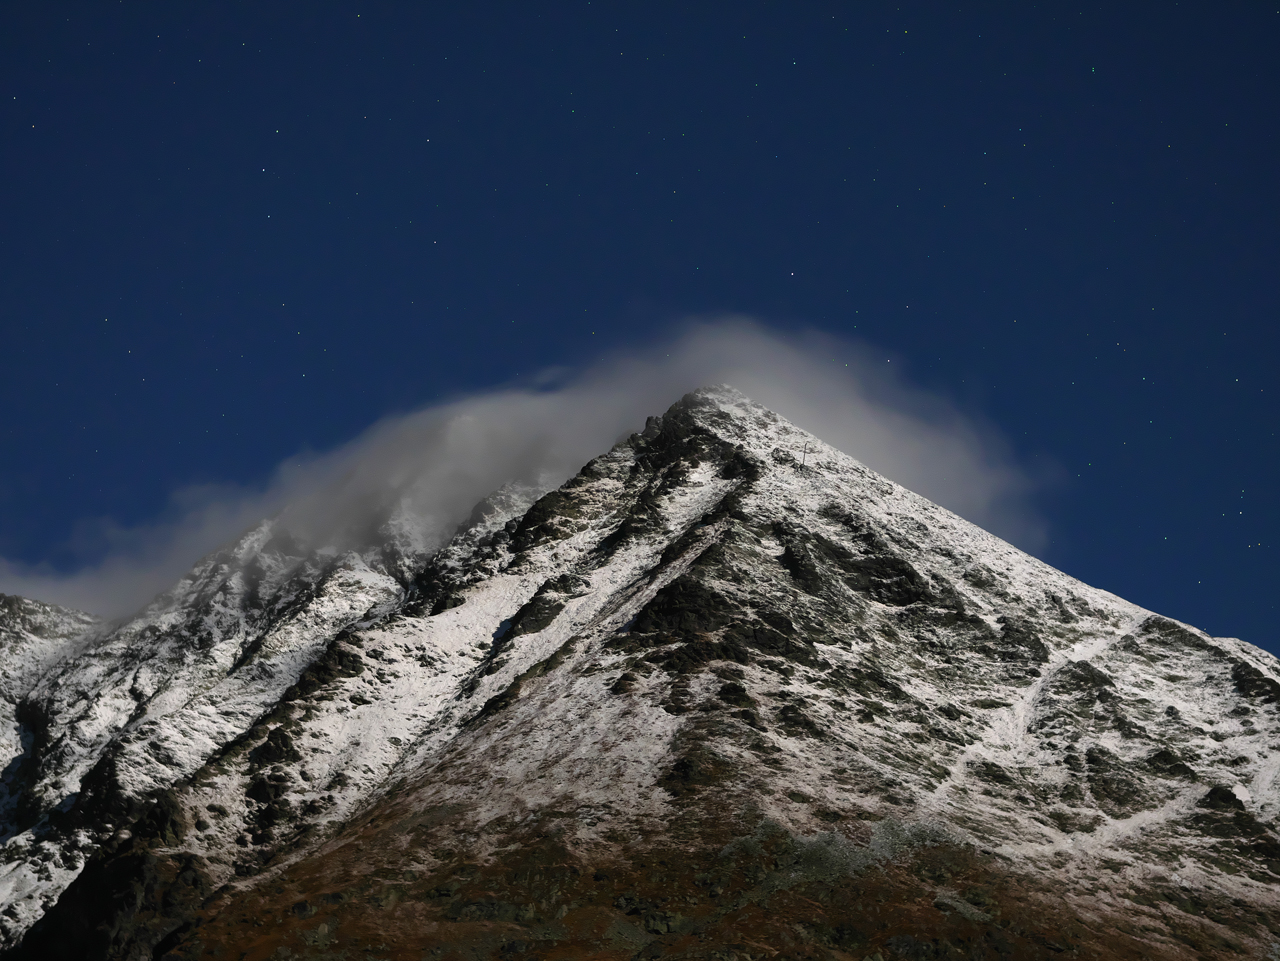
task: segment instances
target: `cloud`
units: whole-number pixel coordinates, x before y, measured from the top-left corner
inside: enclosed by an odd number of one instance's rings
[[[126,530],[102,521],[90,526],[104,553],[100,561],[71,574],[0,560],[0,590],[113,616],[129,613],[172,584],[202,556],[228,542],[265,517],[275,516],[307,547],[367,545],[392,516],[400,538],[423,550],[439,544],[482,497],[511,480],[553,487],[692,388],[725,382],[881,473],[1033,553],[1045,545],[1045,525],[1032,507],[1033,484],[995,427],[960,411],[952,402],[906,383],[890,360],[868,346],[817,333],[786,335],[742,317],[692,323],[681,336],[654,349],[608,355],[579,372],[551,371],[535,389],[495,389],[382,420],[345,445],[326,453],[288,458],[261,487],[204,486],[176,492],[165,512],[150,524]]]

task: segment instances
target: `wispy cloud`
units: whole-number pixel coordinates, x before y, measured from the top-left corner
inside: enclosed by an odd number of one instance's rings
[[[582,371],[550,371],[537,389],[495,389],[380,421],[343,446],[325,453],[288,458],[258,489],[209,485],[176,492],[162,515],[151,524],[125,529],[100,521],[93,526],[106,548],[101,560],[69,575],[0,559],[0,592],[16,593],[111,616],[132,612],[183,574],[195,561],[267,516],[279,515],[291,532],[311,547],[367,544],[390,514],[398,514],[405,534],[428,548],[446,536],[480,498],[511,480],[555,485],[693,388],[726,382],[874,469],[1033,553],[1045,544],[1045,525],[1032,504],[1034,485],[997,430],[941,397],[906,383],[886,357],[863,345],[819,334],[784,335],[745,318],[694,323],[679,337],[650,350],[606,356]]]

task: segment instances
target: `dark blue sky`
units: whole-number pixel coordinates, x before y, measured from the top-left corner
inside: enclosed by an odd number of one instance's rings
[[[1080,578],[1164,613],[1278,651],[1277,375],[1280,11],[1258,4],[610,4],[11,4],[0,40],[0,404],[0,556],[72,569],[103,546],[75,535],[84,519],[108,517],[127,527],[158,515],[175,489],[202,482],[256,483],[293,451],[338,445],[381,416],[666,337],[689,313],[747,312],[782,330],[810,327],[867,340],[903,362],[910,379],[997,423],[1029,470],[1055,478],[1038,497],[1053,534],[1044,559]]]

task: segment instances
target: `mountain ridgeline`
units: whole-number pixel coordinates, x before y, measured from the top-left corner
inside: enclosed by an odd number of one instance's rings
[[[443,549],[418,555],[387,546],[340,554],[304,551],[270,520],[206,561],[137,617],[117,626],[20,598],[0,598],[0,722],[6,755],[0,804],[0,957],[7,959],[641,959],[1280,958],[1280,664],[1255,646],[1208,635],[1078,582],[875,473],[734,391],[720,386],[693,392],[550,493],[509,488],[486,500]]]

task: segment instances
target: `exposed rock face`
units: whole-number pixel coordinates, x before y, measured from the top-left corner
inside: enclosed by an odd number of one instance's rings
[[[1100,958],[1266,957],[1279,949],[1280,671],[1274,658],[1238,640],[1216,639],[1079,583],[861,466],[727,388],[696,392],[538,501],[494,498],[452,542],[430,558],[304,557],[273,541],[270,524],[210,561],[135,622],[89,639],[23,691],[17,714],[39,720],[40,740],[27,753],[22,816],[3,852],[8,956],[111,958],[1041,958],[1064,954]]]

